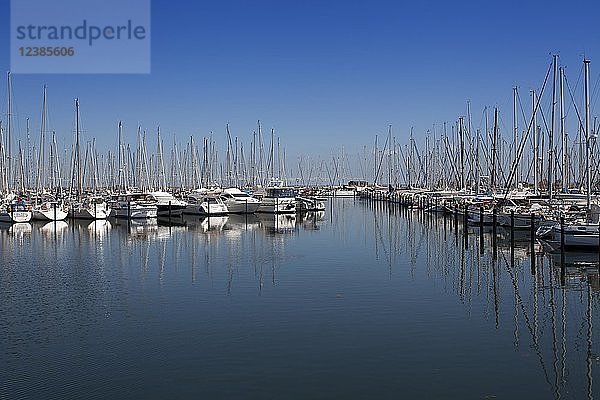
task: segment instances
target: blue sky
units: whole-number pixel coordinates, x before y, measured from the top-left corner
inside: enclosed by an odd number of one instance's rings
[[[580,76],[583,54],[591,59],[592,82],[597,81],[600,59],[597,66],[599,7],[592,2],[456,2],[440,1],[404,2],[310,1],[297,2],[261,1],[180,2],[152,0],[152,72],[148,75],[70,75],[18,74],[14,76],[15,112],[21,135],[25,130],[24,117],[30,116],[33,133],[39,130],[42,84],[48,84],[50,127],[69,143],[73,132],[73,98],[80,97],[85,136],[96,138],[100,147],[115,145],[117,120],[123,120],[128,141],[133,142],[137,124],[153,133],[159,124],[165,138],[177,137],[181,142],[193,134],[198,140],[212,130],[220,143],[225,145],[225,124],[229,122],[232,134],[248,141],[260,118],[265,132],[274,127],[291,158],[298,154],[326,155],[343,147],[351,154],[372,143],[376,134],[384,134],[389,123],[400,142],[406,139],[412,125],[420,138],[435,123],[439,127],[445,121],[451,123],[466,112],[466,101],[470,100],[474,126],[478,126],[484,106],[500,106],[507,135],[511,126],[512,86],[519,85],[522,99],[528,103],[528,90],[540,85],[553,53],[559,54],[573,86]],[[1,0],[0,28],[0,71],[9,70],[9,0]],[[0,81],[1,111],[5,116],[6,81]]]

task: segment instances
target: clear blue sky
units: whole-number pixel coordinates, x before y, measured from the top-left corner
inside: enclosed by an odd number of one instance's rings
[[[30,115],[33,133],[39,130],[42,84],[47,83],[51,127],[70,143],[73,129],[73,98],[80,97],[85,136],[96,137],[101,147],[116,144],[116,122],[123,119],[128,140],[133,143],[137,124],[153,133],[159,123],[166,140],[174,134],[182,141],[192,133],[198,139],[212,130],[221,144],[225,143],[225,123],[230,123],[232,134],[248,140],[259,118],[266,132],[274,126],[291,157],[300,153],[326,154],[344,145],[348,152],[357,152],[365,144],[372,145],[375,134],[385,132],[389,123],[400,141],[405,140],[412,125],[420,136],[435,123],[452,122],[465,113],[467,100],[471,101],[474,125],[478,126],[483,106],[500,106],[507,132],[511,126],[512,87],[517,84],[526,103],[530,88],[539,87],[554,52],[559,54],[573,85],[579,79],[583,54],[591,59],[592,80],[596,82],[600,68],[599,36],[600,6],[593,2],[489,1],[424,1],[420,2],[374,1],[241,1],[181,2],[152,0],[152,73],[148,75],[14,75],[15,112],[21,134],[25,129],[24,118]],[[0,0],[0,71],[9,70],[9,0]],[[0,81],[1,111],[5,115],[6,77]]]

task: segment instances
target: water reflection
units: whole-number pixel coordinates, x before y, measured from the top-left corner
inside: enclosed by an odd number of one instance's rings
[[[315,392],[302,392],[306,382],[325,397],[352,397],[354,391],[367,397],[394,398],[400,391],[408,398],[437,398],[449,394],[454,398],[512,398],[521,396],[525,387],[532,398],[593,398],[594,382],[598,382],[597,307],[600,303],[597,253],[548,253],[526,233],[470,226],[453,216],[439,216],[396,206],[335,198],[326,212],[300,214],[296,216],[259,214],[204,218],[192,217],[139,221],[70,221],[66,224],[1,227],[0,240],[3,263],[0,272],[0,295],[5,312],[1,323],[7,380],[0,397],[75,397],[83,397],[91,390],[106,398],[119,397],[119,389],[101,382],[123,382],[136,398],[181,397],[197,392],[199,397],[266,397],[264,387],[271,389],[271,380],[252,383],[266,371],[281,371],[281,394],[293,390],[310,399]],[[40,383],[57,388],[54,396],[41,396]],[[315,380],[314,365],[326,379]],[[353,383],[369,381],[368,389]],[[295,373],[287,379],[287,364]],[[162,378],[170,384],[155,386]],[[181,379],[182,368],[190,374]],[[348,386],[350,393],[337,391]]]
[[[63,235],[68,228],[67,222],[63,221],[55,221],[51,222],[48,222],[38,228],[44,237],[53,237],[56,235]]]
[[[600,359],[594,348],[592,325],[598,316],[594,314],[594,308],[600,301],[599,268],[599,252],[550,252],[529,235],[531,231],[469,226],[454,216],[431,216],[420,211],[414,212],[394,206],[377,204],[363,204],[367,216],[372,211],[373,222],[369,225],[367,217],[364,235],[372,235],[375,239],[376,254],[383,257],[390,269],[390,275],[397,274],[401,264],[394,255],[400,253],[401,258],[407,258],[412,277],[416,282],[419,264],[426,269],[428,278],[436,282],[455,295],[460,304],[464,304],[470,314],[476,309],[481,309],[483,319],[490,318],[495,330],[502,331],[505,326],[512,331],[514,349],[526,357],[530,353],[536,358],[539,371],[544,380],[547,398],[593,398],[593,378],[599,373],[594,370]],[[416,262],[415,255],[420,255],[422,262]]]
[[[296,214],[277,214],[259,213],[258,216],[261,226],[265,232],[269,234],[290,233],[294,232],[296,225]]]
[[[200,229],[204,232],[215,231],[222,231],[229,218],[228,216],[212,216],[210,217],[204,217],[200,219],[200,223],[199,225]]]
[[[298,222],[302,224],[303,229],[308,230],[319,230],[321,224],[325,218],[325,211],[308,211],[310,212],[305,212],[298,215]]]
[[[28,221],[24,223],[16,223],[12,224],[4,223],[0,223],[0,228],[6,230],[9,234],[20,237],[24,235],[28,235],[32,233],[32,225]]]

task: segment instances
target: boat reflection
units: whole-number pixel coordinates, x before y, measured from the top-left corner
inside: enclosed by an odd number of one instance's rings
[[[258,218],[263,229],[267,234],[286,233],[291,233],[295,231],[296,225],[296,214],[262,214],[258,214]]]
[[[8,226],[8,233],[12,234],[16,236],[20,236],[27,235],[31,234],[32,230],[32,226],[29,222],[26,222],[22,223],[14,223]]]
[[[180,227],[188,225],[185,217],[184,214],[180,214],[180,215],[168,217],[169,216],[158,216],[157,221],[160,226],[175,227]]]
[[[229,218],[228,216],[216,216],[206,217],[194,215],[190,215],[184,214],[183,219],[184,224],[186,228],[192,231],[200,231],[205,233],[210,232],[218,232],[222,231]]]
[[[199,226],[203,232],[216,231],[222,231],[229,218],[228,216],[212,216],[210,217],[205,217],[201,218]]]
[[[149,237],[155,236],[158,231],[158,222],[156,218],[149,218],[147,219],[133,219],[129,220],[123,219],[114,219],[114,224],[116,228],[123,230],[127,232],[130,238],[134,238],[141,239]]]
[[[110,232],[112,228],[112,224],[108,220],[104,219],[99,219],[91,222],[87,225],[87,230],[95,239],[100,240],[104,240]]]
[[[325,219],[325,211],[309,211],[298,214],[298,222],[300,222],[305,230],[319,230],[320,228],[319,224]]]
[[[226,230],[250,230],[255,229],[260,226],[260,222],[256,214],[230,214],[226,224],[224,228]]]
[[[52,221],[46,223],[38,229],[44,237],[54,237],[57,235],[62,235],[67,231],[68,227],[68,223],[64,221]]]

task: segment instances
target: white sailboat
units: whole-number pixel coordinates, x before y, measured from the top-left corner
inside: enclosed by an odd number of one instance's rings
[[[56,201],[46,201],[33,208],[33,214],[32,218],[35,220],[46,221],[62,221],[67,218],[68,214],[64,209],[63,205]]]
[[[32,217],[31,204],[20,198],[16,198],[11,201],[3,206],[0,210],[0,222],[19,223],[27,222],[31,221]]]
[[[84,200],[72,204],[69,213],[72,218],[76,219],[97,220],[101,220],[109,218],[111,211],[109,204],[101,196],[88,196]]]

